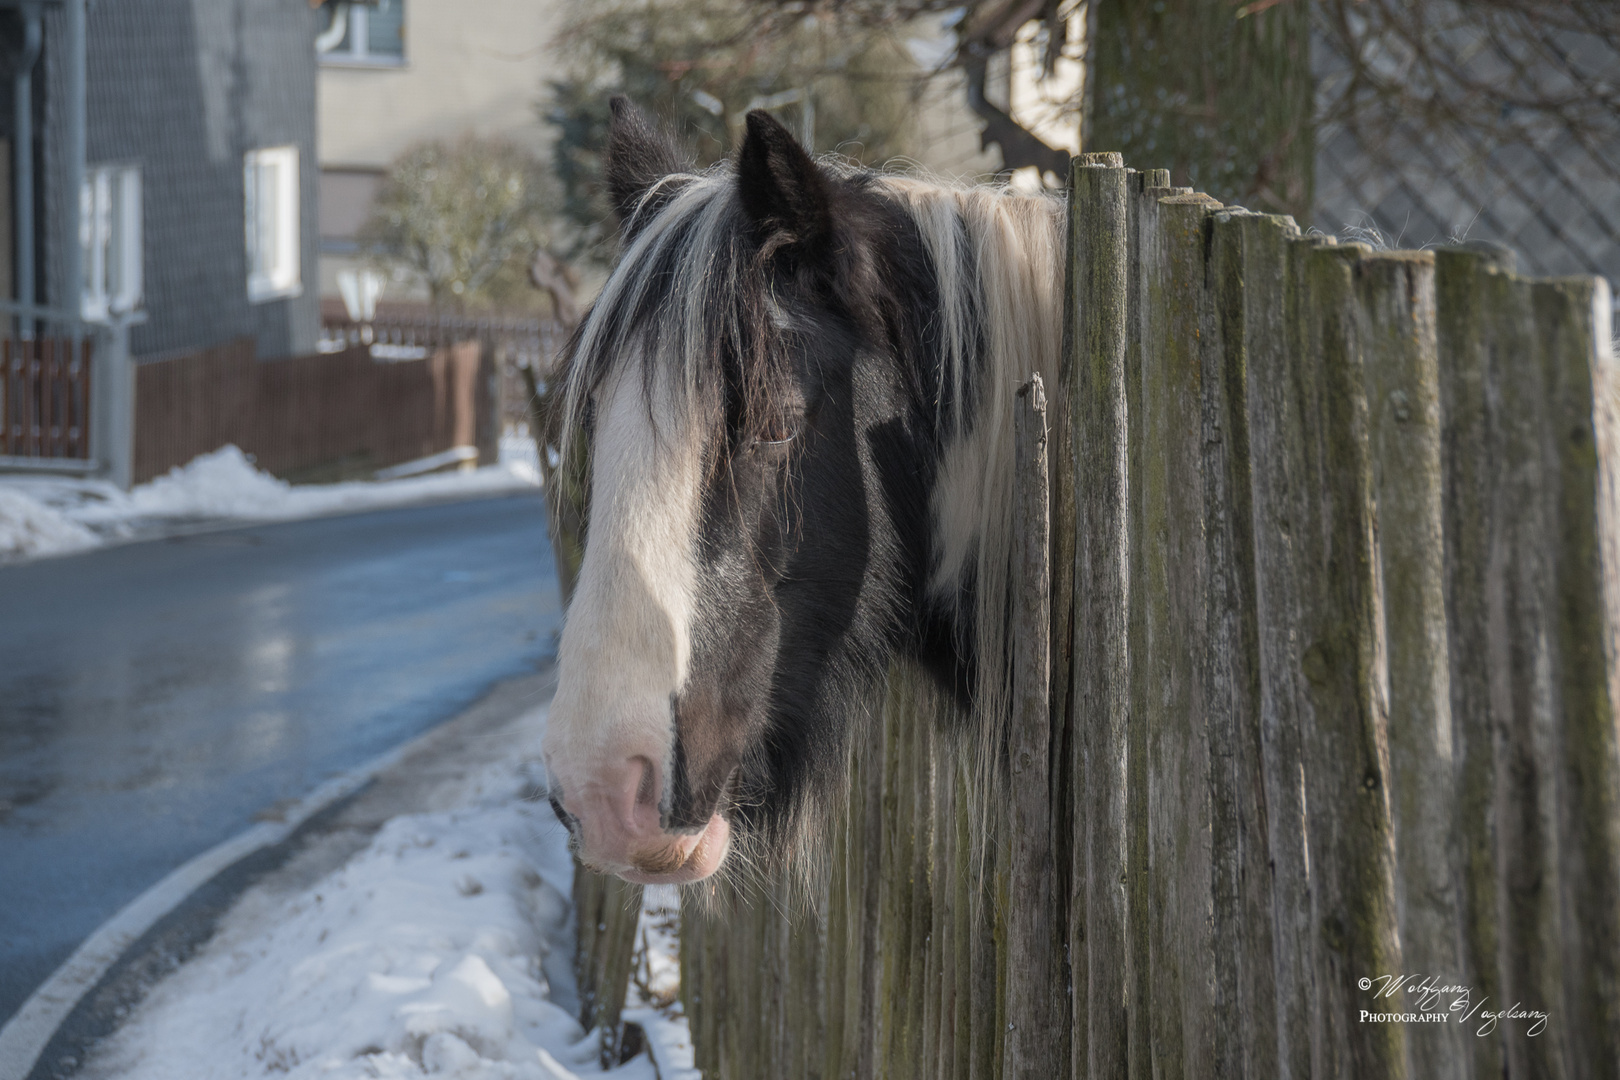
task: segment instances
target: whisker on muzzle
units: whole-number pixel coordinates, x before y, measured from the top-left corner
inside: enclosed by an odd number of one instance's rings
[[[652,875],[662,875],[674,873],[685,867],[697,854],[703,846],[701,842],[683,855],[677,847],[670,847],[658,852],[634,855],[631,860],[633,868],[642,873]]]

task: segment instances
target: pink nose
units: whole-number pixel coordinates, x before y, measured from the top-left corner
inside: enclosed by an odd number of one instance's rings
[[[576,821],[580,858],[591,867],[641,884],[682,883],[700,880],[716,871],[723,860],[729,844],[729,822],[717,812],[698,832],[672,833],[662,828],[660,806],[663,792],[662,769],[648,757],[633,757],[606,767],[598,766],[584,782],[562,784],[564,811]]]

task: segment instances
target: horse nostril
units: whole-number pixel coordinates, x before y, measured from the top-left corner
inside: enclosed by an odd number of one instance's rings
[[[637,757],[630,760],[641,769],[641,775],[635,794],[635,807],[657,806],[660,796],[659,771],[654,763],[647,757]]]
[[[555,795],[547,794],[548,802],[559,822],[572,832],[575,824],[575,819],[563,806]]]

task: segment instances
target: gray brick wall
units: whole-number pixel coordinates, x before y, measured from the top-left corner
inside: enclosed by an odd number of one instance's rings
[[[316,68],[313,46],[317,15],[302,0],[102,0],[91,4],[88,25],[88,164],[137,164],[142,171],[145,321],[131,329],[131,351],[137,357],[207,346],[243,336],[255,336],[261,358],[313,352],[318,331],[317,175],[315,119]],[[247,293],[243,156],[250,149],[289,144],[299,147],[302,295],[250,304]],[[60,176],[64,73],[58,15],[48,16],[45,88],[51,145],[45,149],[52,176]],[[47,184],[52,236],[60,236],[61,184]],[[53,296],[63,296],[59,258],[49,269]]]

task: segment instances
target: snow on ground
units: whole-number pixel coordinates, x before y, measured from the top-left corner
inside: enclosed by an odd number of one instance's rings
[[[225,446],[125,493],[106,481],[32,474],[0,476],[0,561],[66,554],[110,542],[155,535],[204,522],[284,520],[408,504],[429,499],[467,497],[528,489],[540,483],[533,443],[525,436],[502,439],[500,464],[469,471],[441,473],[394,480],[294,486],[255,468],[250,458],[235,446]]]
[[[662,1068],[662,1080],[700,1080],[700,1073],[691,1067],[694,1057],[689,1027],[680,1002],[679,937],[679,889],[673,885],[645,887],[624,1017],[644,1029]]]
[[[0,481],[0,539],[0,560],[44,554],[65,554],[96,546],[100,541],[97,534],[24,488]]]
[[[543,800],[522,799],[523,770],[498,765],[468,783],[459,809],[393,817],[365,850],[323,878],[270,902],[242,903],[198,956],[156,986],[123,1027],[94,1053],[79,1075],[88,1080],[221,1080],[232,1077],[346,1080],[439,1076],[475,1080],[554,1080],[603,1075],[597,1064],[598,1037],[551,1000],[551,978],[565,980],[573,947],[569,902],[572,868],[565,835]],[[629,1014],[649,1030],[661,1070],[644,1054],[604,1074],[623,1080],[696,1080],[684,1022],[669,1005],[674,954],[656,952],[647,963],[665,1001]],[[655,921],[674,897],[655,895]]]

